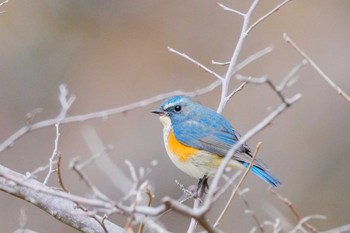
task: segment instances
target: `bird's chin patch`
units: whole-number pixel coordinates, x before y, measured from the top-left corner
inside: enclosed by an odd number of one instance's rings
[[[159,118],[160,121],[165,128],[169,128],[171,126],[171,122],[169,117],[165,115],[161,115]]]

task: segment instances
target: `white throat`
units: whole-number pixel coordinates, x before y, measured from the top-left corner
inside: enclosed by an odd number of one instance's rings
[[[162,122],[163,128],[163,140],[164,138],[165,145],[167,145],[168,137],[170,132],[172,128],[171,121],[169,117],[167,116],[161,116],[159,117],[161,124]]]

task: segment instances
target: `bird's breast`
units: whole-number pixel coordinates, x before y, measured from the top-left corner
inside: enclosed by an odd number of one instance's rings
[[[185,162],[190,158],[193,156],[195,156],[199,151],[198,149],[185,145],[178,141],[175,136],[173,130],[170,130],[168,137],[167,148],[170,153],[176,156],[179,161],[181,162]]]
[[[208,152],[191,147],[184,144],[177,140],[174,134],[170,118],[166,116],[161,116],[160,120],[163,125],[163,137],[165,146],[167,153],[174,164],[181,170],[191,176],[197,178],[201,178],[205,175],[211,174],[219,165],[222,159],[220,156],[212,154]]]

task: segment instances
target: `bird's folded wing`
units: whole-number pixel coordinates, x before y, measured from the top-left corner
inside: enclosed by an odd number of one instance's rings
[[[173,132],[176,138],[176,139],[185,145],[193,147],[198,149],[207,151],[214,154],[224,157],[235,143],[237,143],[240,137],[233,129],[227,129],[223,127],[219,128],[206,124],[201,124],[196,121],[187,121],[175,128],[179,130]],[[248,146],[245,144],[239,148],[233,156],[232,159],[239,161],[243,163],[250,163],[252,157],[251,152]],[[255,159],[254,164],[258,167],[264,170],[269,170],[266,164],[259,159]]]

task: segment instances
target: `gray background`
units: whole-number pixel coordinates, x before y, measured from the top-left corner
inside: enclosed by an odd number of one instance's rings
[[[69,113],[75,115],[116,107],[172,90],[193,90],[204,86],[213,81],[212,77],[189,62],[167,51],[167,46],[173,47],[190,55],[209,67],[212,59],[224,62],[230,58],[241,27],[242,17],[224,11],[213,1],[89,1],[11,1],[0,9],[5,12],[0,15],[0,142],[4,140],[25,124],[25,114],[38,107],[44,110],[34,119],[38,121],[56,116],[60,109],[57,97],[59,84],[65,83],[77,99]],[[311,221],[318,229],[328,229],[349,222],[350,195],[349,156],[350,106],[308,65],[300,73],[300,80],[284,94],[290,96],[298,92],[303,94],[303,99],[281,116],[269,127],[249,142],[252,147],[259,141],[263,142],[261,156],[284,185],[277,190],[291,200],[301,215],[320,214],[327,216],[326,220]],[[282,34],[286,31],[339,86],[349,93],[349,55],[350,41],[349,24],[350,20],[349,1],[294,0],[252,31],[247,40],[240,55],[240,60],[269,45],[274,45],[274,52],[244,69],[242,74],[260,76],[267,75],[277,84],[295,64],[300,63],[301,57],[283,41]],[[129,160],[137,167],[148,167],[151,160],[158,160],[159,164],[148,177],[155,188],[155,205],[160,202],[161,197],[168,195],[174,198],[181,196],[181,192],[174,182],[175,178],[185,185],[196,184],[196,180],[182,173],[173,166],[164,149],[160,123],[157,118],[148,112],[159,105],[155,104],[145,108],[108,118],[61,126],[60,150],[63,155],[63,177],[70,190],[74,193],[84,195],[88,190],[68,167],[71,157],[88,158],[91,154],[84,140],[84,127],[93,127],[104,144],[115,146],[109,157],[126,172],[125,159]],[[242,135],[265,116],[280,100],[267,86],[248,86],[229,102],[223,113]],[[39,166],[46,164],[52,152],[56,129],[51,127],[28,134],[0,156],[0,163],[19,172],[33,171]],[[11,232],[19,227],[18,218],[21,206],[25,208],[28,216],[27,227],[39,232],[76,232],[34,207],[5,193],[0,193],[0,232]],[[245,196],[261,221],[279,217],[289,224],[295,224],[294,218],[287,207],[266,190],[267,185],[250,174],[243,187],[251,187],[251,191]],[[252,218],[243,212],[245,208],[241,198],[237,198],[222,223],[222,230],[247,233],[254,224]],[[121,198],[121,194],[95,165],[85,170],[99,188],[115,199]],[[174,232],[184,232],[189,220],[176,214],[171,213],[161,218],[167,228]],[[213,108],[218,107],[220,88],[213,92],[195,99]],[[279,1],[261,1],[254,14],[253,21],[274,7]],[[250,4],[245,1],[222,1],[227,5],[244,12]],[[213,221],[227,199],[227,194],[215,206],[209,218]],[[111,220],[124,226],[125,217],[111,216]],[[226,70],[216,66],[212,68],[221,74]],[[53,175],[49,185],[57,186],[56,179]],[[232,79],[232,89],[240,83]]]

